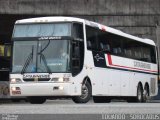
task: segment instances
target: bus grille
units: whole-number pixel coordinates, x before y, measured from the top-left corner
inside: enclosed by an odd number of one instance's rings
[[[31,78],[27,79],[22,79],[26,82],[42,82],[45,81],[43,82],[48,81],[51,79],[49,78]]]

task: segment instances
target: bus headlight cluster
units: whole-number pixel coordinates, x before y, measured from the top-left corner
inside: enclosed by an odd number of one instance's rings
[[[20,78],[11,78],[10,81],[10,83],[18,83],[22,82]]]
[[[11,87],[11,93],[14,94],[12,95],[21,94],[21,90],[20,87]]]
[[[52,78],[51,82],[52,81],[57,82],[69,82],[70,79],[68,78],[61,77],[57,78]]]

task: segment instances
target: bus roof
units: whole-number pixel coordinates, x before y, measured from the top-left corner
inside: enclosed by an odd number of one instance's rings
[[[79,18],[71,17],[63,17],[57,16],[59,17],[45,17],[31,18],[27,19],[17,20],[15,24],[19,24],[32,23],[39,23],[54,22],[78,22],[85,23],[85,24],[90,26],[100,28],[98,29],[104,30],[111,33],[116,34],[120,36],[121,36],[132,39],[138,41],[148,44],[154,45],[155,47],[155,42],[152,40],[138,37],[128,34],[116,29],[103,25],[98,23],[83,19]]]
[[[21,24],[26,23],[39,23],[54,22],[59,22],[57,21],[64,22],[68,22],[66,21],[71,22],[69,21],[82,22],[86,21],[83,19],[72,17],[63,17],[57,16],[59,17],[43,17],[33,18],[18,20],[17,19],[16,24],[21,23],[19,24],[23,23]]]

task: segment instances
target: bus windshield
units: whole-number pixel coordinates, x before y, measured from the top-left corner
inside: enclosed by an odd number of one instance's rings
[[[69,66],[70,60],[70,41],[68,40],[44,40],[40,41],[14,41],[14,45],[13,52],[14,56],[13,57],[12,72],[15,73],[37,73],[35,72],[40,73],[59,72],[69,72],[70,70],[70,64]]]
[[[38,23],[16,24],[14,28],[13,36],[13,51],[12,72],[15,73],[44,73],[65,72],[70,72],[70,59],[71,53],[70,55],[71,43],[71,39],[76,38],[74,39],[78,38],[78,40],[83,40],[83,28],[82,24],[74,23],[68,23],[57,22],[55,23]],[[70,33],[73,32],[72,34]]]
[[[36,24],[19,24],[15,25],[13,35],[13,37],[36,37],[51,36],[71,36],[71,23],[43,23],[43,24],[38,23]]]

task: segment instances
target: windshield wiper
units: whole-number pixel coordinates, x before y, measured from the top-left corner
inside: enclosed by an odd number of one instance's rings
[[[45,58],[44,54],[40,53],[39,54],[41,59],[42,57],[42,59],[47,70],[47,72],[51,74],[51,71],[48,65],[47,64],[46,58]]]
[[[47,70],[47,72],[51,74],[51,71],[48,65],[47,64],[46,58],[45,57],[43,53],[44,50],[49,46],[50,42],[50,40],[49,40],[46,46],[41,50],[39,50],[41,51],[37,54],[40,55],[40,62],[41,60],[42,59]]]
[[[47,44],[38,54],[40,54],[49,46],[50,42],[50,39]]]
[[[22,70],[21,73],[22,75],[24,73],[31,61],[32,59],[33,61],[33,56],[34,46],[32,46],[32,51],[28,56],[26,60]]]

